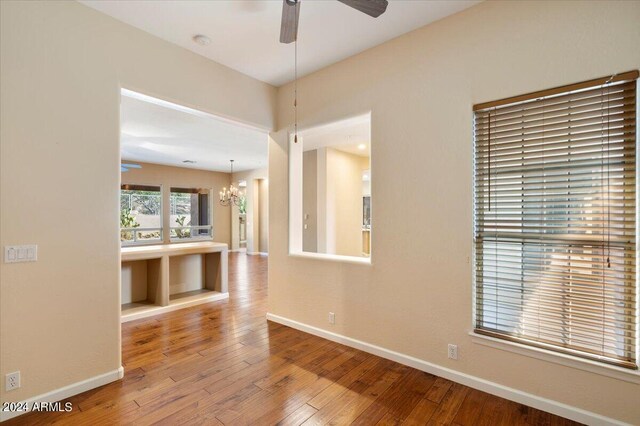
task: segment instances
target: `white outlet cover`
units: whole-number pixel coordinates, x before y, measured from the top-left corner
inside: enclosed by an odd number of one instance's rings
[[[449,344],[448,347],[448,358],[456,360],[458,359],[458,349],[457,345]]]
[[[20,373],[18,370],[17,372],[9,373],[5,376],[5,390],[7,391],[11,391],[20,388],[21,384],[20,383]]]

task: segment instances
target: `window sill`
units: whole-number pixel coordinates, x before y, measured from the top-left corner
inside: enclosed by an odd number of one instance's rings
[[[471,331],[469,334],[473,343],[518,354],[537,359],[562,365],[632,383],[636,384],[640,384],[640,371],[627,369],[597,362],[547,350],[516,343],[478,334]]]
[[[121,248],[130,247],[135,247],[152,245],[156,245],[163,244],[163,240],[158,239],[156,240],[151,240],[139,241],[135,243],[122,243],[121,241]]]
[[[307,259],[322,260],[345,263],[349,263],[363,265],[371,265],[372,263],[370,257],[362,257],[348,256],[329,254],[318,253],[304,252],[293,252],[289,253],[290,258],[291,257],[303,258]]]
[[[213,241],[213,237],[191,237],[187,238],[182,238],[170,239],[170,243],[173,244],[179,243],[198,242],[202,242]]]

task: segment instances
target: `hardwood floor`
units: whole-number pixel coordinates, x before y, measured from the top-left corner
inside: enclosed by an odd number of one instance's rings
[[[402,365],[265,320],[267,297],[267,258],[231,253],[229,261],[230,299],[194,307],[124,324],[122,328],[124,379],[70,398],[73,408],[71,413],[29,413],[5,423],[32,425],[60,424],[79,425],[147,424],[266,425],[314,425],[321,424],[390,425],[451,424],[460,425],[566,425],[575,423]]]

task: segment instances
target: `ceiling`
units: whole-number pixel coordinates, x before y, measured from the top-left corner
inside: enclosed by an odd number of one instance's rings
[[[124,89],[121,104],[121,157],[128,161],[142,162],[214,171],[230,172],[230,159],[234,159],[234,172],[268,167],[268,136],[266,132],[192,109],[125,90]],[[197,161],[195,164],[182,162],[185,160]]]
[[[124,1],[102,0],[77,0],[82,3],[126,23],[262,81],[279,86],[294,79],[294,46],[279,43],[279,37],[282,2],[278,0],[182,0],[132,0]],[[390,0],[387,11],[376,20],[337,1],[321,0],[303,0],[301,4],[298,40],[298,74],[302,76],[327,66],[410,31],[477,4],[482,0]],[[211,38],[211,43],[205,47],[196,43],[191,39],[199,33]]]
[[[299,131],[299,139],[303,145],[303,151],[307,151],[325,147],[336,148],[334,149],[365,157],[370,157],[370,114],[356,117],[331,123],[316,127]]]

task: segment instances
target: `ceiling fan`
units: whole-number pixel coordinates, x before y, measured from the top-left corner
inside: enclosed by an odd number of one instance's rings
[[[137,164],[133,164],[121,163],[121,172],[126,172],[130,170],[128,169],[141,169],[142,167],[141,165]]]
[[[297,37],[298,26],[301,0],[283,0],[283,5],[281,25],[280,42],[287,44],[296,41]],[[386,11],[388,4],[388,0],[337,0],[342,3],[366,14],[372,17],[376,18]]]

